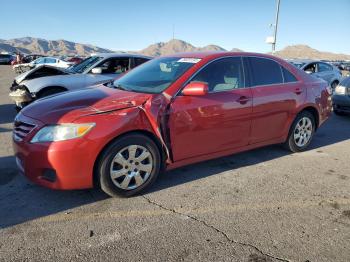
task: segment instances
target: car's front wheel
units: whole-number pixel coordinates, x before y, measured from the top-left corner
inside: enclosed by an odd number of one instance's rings
[[[142,192],[151,186],[157,178],[160,172],[161,166],[161,158],[159,150],[153,140],[146,136],[141,134],[131,134],[118,139],[108,146],[101,155],[98,167],[98,178],[101,189],[110,196],[123,196],[128,197]]]
[[[289,150],[293,152],[301,152],[307,149],[307,148],[311,142],[313,136],[315,131],[315,121],[314,117],[311,113],[307,111],[304,111],[297,115],[297,116],[292,125],[290,129],[288,138],[286,142],[285,143],[285,147]]]

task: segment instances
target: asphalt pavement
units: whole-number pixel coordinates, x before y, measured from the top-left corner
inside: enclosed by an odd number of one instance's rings
[[[11,137],[12,124],[15,114],[14,106],[8,97],[8,89],[15,76],[10,66],[0,66],[0,261],[197,261],[350,261],[350,117],[333,116],[316,134],[308,152],[292,154],[277,145],[263,148],[185,167],[163,174],[147,194],[131,198],[109,198],[97,189],[74,191],[54,191],[34,185],[18,174],[13,155]]]

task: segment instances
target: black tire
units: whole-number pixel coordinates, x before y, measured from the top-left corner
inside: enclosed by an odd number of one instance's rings
[[[315,119],[313,115],[310,112],[306,111],[301,111],[303,112],[299,113],[293,122],[289,131],[288,137],[285,143],[284,142],[284,147],[288,150],[295,153],[305,151],[310,144],[312,140],[313,136],[315,132]],[[298,146],[294,138],[294,133],[298,124],[304,117],[309,119],[310,120],[312,124],[311,131],[311,136],[306,144],[302,146]]]
[[[161,168],[161,156],[158,148],[154,141],[148,137],[144,135],[140,134],[131,134],[120,138],[110,144],[101,154],[97,168],[97,178],[100,188],[107,194],[113,197],[129,197],[134,195],[139,194],[147,189],[154,183],[158,176],[160,172]],[[130,145],[138,145],[146,148],[151,155],[152,156],[153,166],[149,176],[141,185],[133,189],[124,189],[120,188],[112,181],[110,169],[114,158],[119,152]]]
[[[41,98],[56,94],[58,93],[65,92],[66,90],[62,88],[58,88],[54,87],[52,88],[48,88],[44,90],[38,94],[38,98]]]
[[[334,114],[335,114],[339,116],[344,116],[345,115],[344,112],[338,111],[337,109],[333,109]]]

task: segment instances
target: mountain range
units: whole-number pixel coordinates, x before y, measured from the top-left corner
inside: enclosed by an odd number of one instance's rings
[[[65,40],[47,40],[39,38],[27,37],[5,40],[0,40],[0,52],[19,52],[28,54],[31,53],[47,55],[71,55],[87,56],[93,53],[102,53],[115,52],[109,49],[98,47],[93,45],[77,43]],[[133,51],[133,53],[140,53],[146,55],[153,56],[166,55],[179,52],[206,51],[228,51],[221,47],[213,44],[202,47],[197,47],[182,40],[174,39],[167,42],[161,42],[153,44],[139,51]],[[274,53],[276,55],[285,58],[293,59],[293,58],[316,59],[339,60],[350,60],[350,55],[319,51],[306,45],[292,45]],[[231,51],[244,51],[234,47]]]

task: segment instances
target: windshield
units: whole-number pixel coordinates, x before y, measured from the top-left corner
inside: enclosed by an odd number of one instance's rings
[[[300,62],[291,62],[291,64],[299,68],[302,68],[305,64],[306,63]]]
[[[96,56],[92,56],[88,58],[87,58],[80,63],[72,66],[69,69],[70,72],[77,73],[83,73],[85,70],[89,68],[94,64],[99,61],[103,59],[104,58]]]
[[[114,87],[133,91],[137,92],[148,93],[160,93],[163,91],[174,82],[185,72],[190,68],[196,63],[200,61],[200,59],[192,58],[165,57],[152,60],[135,68],[124,76],[114,81]]]

